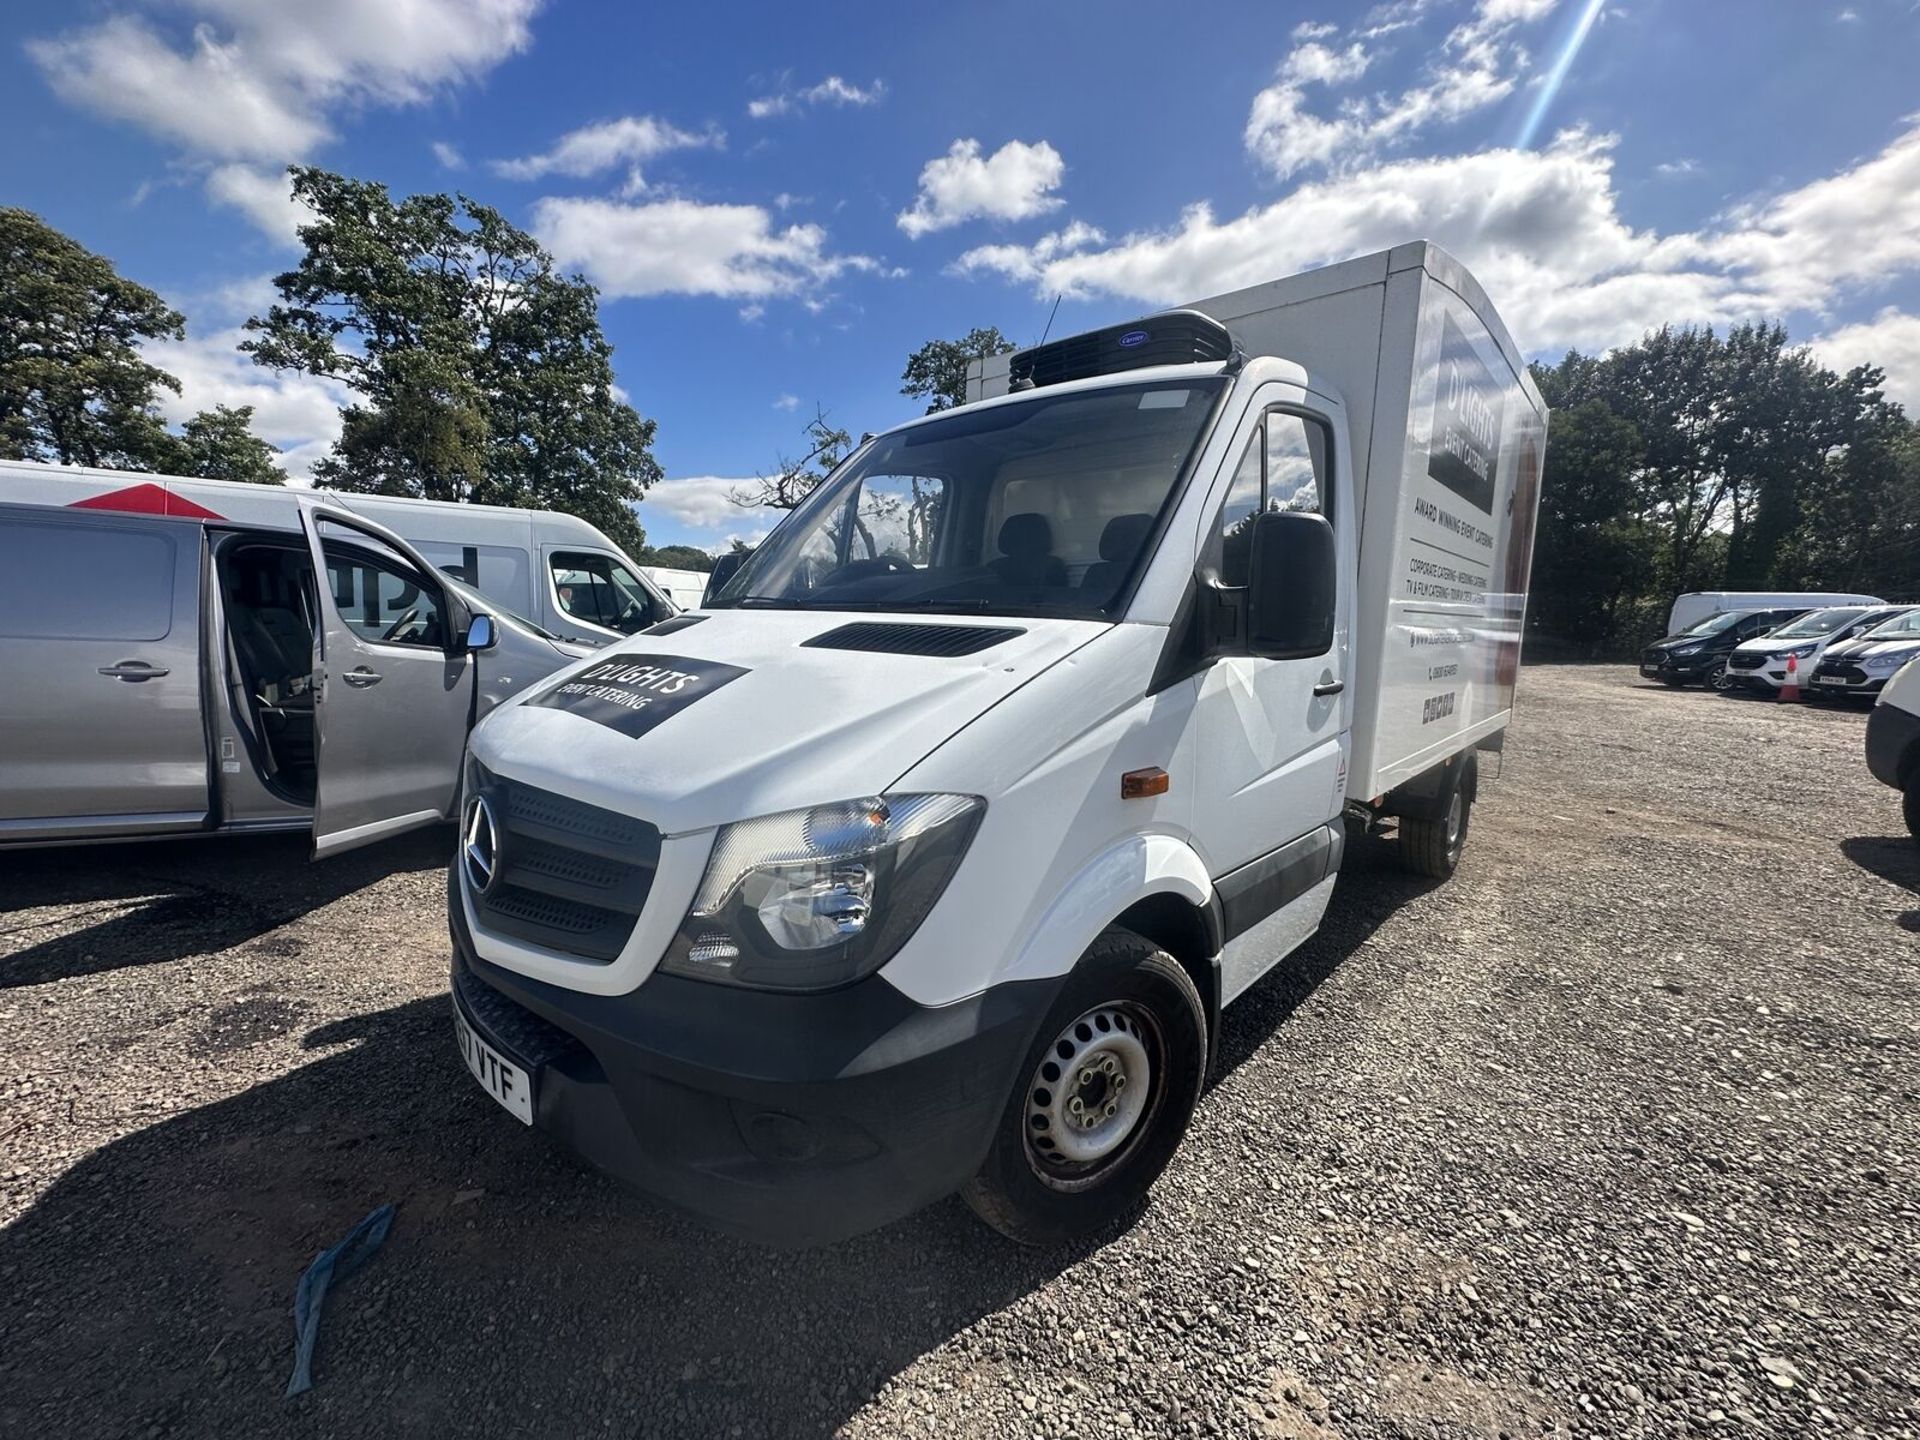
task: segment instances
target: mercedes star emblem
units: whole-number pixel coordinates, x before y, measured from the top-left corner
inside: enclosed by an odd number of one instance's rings
[[[463,861],[469,883],[476,894],[485,894],[495,878],[498,855],[498,843],[492,810],[485,796],[476,796],[469,802],[463,829]]]

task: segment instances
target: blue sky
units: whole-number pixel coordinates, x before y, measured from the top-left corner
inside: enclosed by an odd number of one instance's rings
[[[187,383],[179,409],[248,402],[297,473],[331,443],[339,391],[244,363],[233,327],[268,300],[267,278],[294,259],[282,167],[307,160],[409,191],[458,188],[502,208],[599,285],[621,386],[659,428],[657,453],[670,478],[641,508],[651,539],[716,545],[767,523],[727,503],[731,488],[792,450],[816,404],[857,434],[915,413],[898,389],[903,358],[922,341],[987,324],[1031,342],[1060,294],[1059,334],[1423,235],[1449,246],[1476,270],[1524,347],[1544,356],[1629,342],[1653,324],[1778,316],[1834,363],[1886,366],[1890,392],[1920,412],[1920,6],[1913,0],[1624,0],[1409,0],[1377,5],[971,4],[904,12],[898,5],[647,7],[546,0],[88,0],[9,7],[0,24],[0,202],[30,207],[187,311],[190,339],[155,356]]]

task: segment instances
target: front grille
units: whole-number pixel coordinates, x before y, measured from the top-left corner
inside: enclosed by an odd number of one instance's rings
[[[1728,665],[1730,669],[1751,670],[1763,668],[1772,657],[1765,654],[1735,654],[1729,658]]]
[[[494,877],[483,893],[467,882],[479,921],[487,928],[534,944],[599,961],[614,960],[623,949],[646,902],[659,859],[660,831],[645,822],[476,769],[475,792],[485,797],[494,813],[497,846]]]
[[[1641,660],[1642,665],[1651,668],[1657,668],[1665,664],[1669,657],[1668,652],[1658,649],[1649,649],[1644,651]]]

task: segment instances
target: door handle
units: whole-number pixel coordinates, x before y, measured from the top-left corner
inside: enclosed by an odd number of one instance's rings
[[[170,672],[167,668],[154,666],[144,661],[132,660],[118,663],[112,666],[100,667],[97,672],[103,676],[129,682],[138,682],[167,676]]]
[[[1317,699],[1340,694],[1345,688],[1345,682],[1340,680],[1322,681],[1314,685],[1312,693]]]
[[[382,676],[363,665],[344,673],[342,677],[347,684],[355,688],[367,688],[379,682]]]

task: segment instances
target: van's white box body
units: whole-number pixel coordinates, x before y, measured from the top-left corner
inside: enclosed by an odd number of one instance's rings
[[[1513,340],[1481,288],[1457,261],[1431,243],[1417,242],[1184,306],[1223,322],[1248,354],[1282,356],[1306,367],[1312,387],[1343,398],[1352,423],[1353,473],[1361,512],[1350,795],[1361,801],[1383,795],[1449,755],[1503,730],[1511,716],[1546,440],[1547,409]],[[1007,393],[1010,355],[973,364],[968,400]]]

